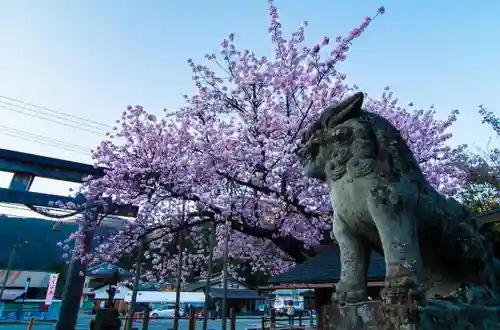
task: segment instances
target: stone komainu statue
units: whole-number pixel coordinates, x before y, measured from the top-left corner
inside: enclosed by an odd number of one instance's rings
[[[478,231],[474,217],[466,208],[454,199],[442,196],[427,182],[416,159],[396,128],[384,117],[362,110],[363,94],[357,93],[340,103],[325,109],[318,120],[304,133],[298,155],[307,175],[328,183],[333,209],[333,233],[340,247],[341,259],[341,276],[336,288],[337,296],[348,302],[367,300],[366,277],[369,255],[373,249],[384,254],[386,265],[386,285],[384,297],[389,301],[395,302],[406,299],[413,294],[416,300],[426,297],[449,296],[457,298],[466,303],[496,303],[496,279],[498,264],[485,240]]]

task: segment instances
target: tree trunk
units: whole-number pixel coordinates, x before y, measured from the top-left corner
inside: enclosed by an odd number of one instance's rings
[[[62,298],[62,302],[55,330],[74,330],[77,322],[78,315],[80,308],[80,304],[83,293],[85,279],[85,275],[87,268],[87,264],[82,262],[80,259],[73,255],[69,268]],[[76,242],[76,245],[82,245],[84,254],[88,254],[91,250],[94,231],[84,231],[83,237],[80,242]]]
[[[209,242],[208,271],[206,279],[205,290],[205,296],[203,313],[203,317],[202,330],[207,330],[210,298],[209,298],[212,274],[213,270],[213,257],[216,238],[216,224],[214,220],[211,224],[211,227],[209,237]]]
[[[178,262],[177,266],[176,283],[175,308],[174,311],[174,315],[173,330],[179,330],[180,298],[181,283],[182,271],[183,253],[184,235],[184,231],[180,231],[178,238],[179,246]],[[188,308],[189,312],[190,312],[191,308]]]

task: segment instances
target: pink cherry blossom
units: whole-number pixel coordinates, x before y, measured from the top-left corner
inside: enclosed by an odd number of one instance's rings
[[[306,23],[285,39],[278,13],[273,1],[269,1],[269,33],[274,52],[269,58],[236,47],[234,34],[222,40],[220,54],[206,54],[207,63],[189,62],[197,92],[185,97],[186,105],[179,112],[160,118],[151,115],[141,106],[130,107],[123,112],[116,128],[94,152],[95,163],[108,169],[105,176],[88,180],[81,189],[90,201],[110,197],[114,203],[139,206],[137,219],[125,222],[122,228],[112,237],[99,243],[93,257],[115,262],[120,254],[136,249],[141,238],[146,237],[150,242],[146,258],[151,260],[152,268],[146,276],[151,279],[164,279],[173,275],[178,261],[178,232],[183,227],[189,246],[182,261],[184,276],[205,270],[207,262],[207,230],[199,225],[186,226],[187,222],[200,224],[215,220],[217,241],[214,258],[221,258],[225,223],[230,225],[229,254],[232,271],[243,265],[257,271],[273,274],[315,255],[315,245],[332,243],[330,236],[331,207],[326,185],[305,176],[294,152],[299,136],[327,105],[340,100],[359,88],[346,84],[346,74],[338,71],[337,64],[345,60],[350,46],[373,22],[373,18],[366,18],[345,37],[337,37],[335,44],[327,37],[310,47],[305,44]],[[427,111],[399,106],[397,99],[388,88],[380,98],[367,98],[366,109],[384,116],[400,129],[430,182],[444,194],[454,194],[466,177],[453,162],[454,151],[447,144],[451,135],[448,130],[456,119],[455,111],[445,120],[438,119],[433,108]],[[381,6],[375,17],[386,11]]]

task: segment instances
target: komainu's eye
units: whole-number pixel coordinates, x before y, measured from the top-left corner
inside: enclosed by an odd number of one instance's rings
[[[349,143],[353,140],[354,134],[352,128],[344,126],[339,126],[333,129],[332,136],[333,140],[342,143]]]

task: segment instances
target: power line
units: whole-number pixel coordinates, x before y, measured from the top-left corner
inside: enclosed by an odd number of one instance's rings
[[[2,98],[12,102],[8,102],[0,100],[0,103],[6,104],[12,107],[12,106],[20,108],[28,111],[41,113],[45,115],[49,115],[53,116],[52,114],[48,114],[43,112],[48,112],[53,113],[59,115],[54,117],[64,120],[79,124],[85,123],[84,125],[94,129],[100,130],[105,129],[107,130],[112,129],[112,126],[107,124],[66,113],[66,112],[56,110],[46,107],[27,102],[6,96],[0,95],[1,100]],[[182,110],[181,106],[176,108],[164,108],[163,110],[168,118],[169,117],[175,115],[177,111]],[[36,108],[36,110],[25,107],[27,106]],[[23,104],[24,106],[21,106],[15,103]],[[171,114],[167,112],[172,111]],[[12,110],[11,108],[7,110]]]
[[[89,148],[74,144],[61,141],[61,140],[50,138],[40,135],[12,128],[2,125],[0,125],[0,129],[1,128],[9,132],[14,134],[18,134],[22,136],[26,136],[30,138],[34,138],[39,139],[53,143],[64,145],[72,148],[84,150],[89,150]]]
[[[76,150],[68,148],[55,144],[53,144],[45,142],[41,142],[34,140],[27,139],[33,142],[35,142],[39,144],[53,147],[65,150],[72,152],[77,153],[88,156],[90,154]],[[4,132],[0,132],[1,135],[4,135],[16,138],[23,140],[27,140],[21,136]]]
[[[64,125],[70,127],[96,134],[101,135],[113,128],[111,125],[106,124],[96,121],[77,116],[61,111],[56,110],[46,107],[27,102],[6,96],[0,95],[0,104],[0,108],[30,116],[51,122]],[[162,110],[165,112],[166,117],[170,117],[176,115],[176,112],[183,108],[166,108]],[[53,119],[55,118],[78,125],[78,126],[55,120]],[[51,116],[49,117],[44,117],[40,115]],[[11,102],[1,100],[2,98]],[[81,127],[82,125],[88,127],[86,128]]]
[[[0,125],[0,134],[4,135],[9,136],[23,140],[27,140],[43,145],[50,146],[81,154],[88,156],[90,153],[90,148],[86,148],[75,144],[68,143],[55,139],[50,138],[35,134],[11,128],[6,126]]]
[[[112,126],[96,121],[73,115],[46,107],[27,102],[6,96],[0,95],[0,108],[6,110],[18,113],[76,129],[98,135],[102,137]],[[42,145],[49,146],[88,156],[92,148],[87,148],[82,146],[47,137],[0,125],[1,130],[0,134],[23,140],[31,141]],[[171,114],[167,114],[167,117],[176,113]],[[175,108],[169,110],[180,110]]]
[[[47,121],[84,131],[103,136],[103,131],[106,127],[110,129],[110,126],[98,122],[85,119],[81,117],[75,116],[51,109],[5,96],[0,96],[3,100],[0,99],[0,108],[11,111],[34,117]],[[23,140],[31,141],[45,146],[49,146],[76,153],[89,156],[91,149],[89,148],[40,135],[31,133],[6,126],[0,125],[0,134]],[[33,107],[38,109],[28,108]],[[13,102],[3,101],[6,100]]]
[[[46,107],[39,106],[35,104],[4,96],[0,96],[0,108],[22,114],[37,118],[83,131],[98,135],[102,137],[106,128],[111,128],[111,126],[101,123],[65,113],[61,111],[54,110]],[[5,126],[0,125],[0,134],[23,140],[28,140],[40,144],[53,147],[88,156],[92,148],[89,148],[36,134],[31,133]],[[5,99],[12,102],[4,101]]]
[[[43,110],[63,116],[76,119],[82,121],[91,123],[95,125],[100,126],[107,129],[111,128],[111,126],[106,124],[91,120],[81,117],[73,115],[60,111],[41,106],[31,103],[23,101],[9,97],[0,95],[0,98],[6,99],[7,100],[25,105],[30,107],[34,107],[38,109]],[[0,102],[4,102],[5,101],[0,101]]]
[[[12,128],[2,125],[0,125],[0,128],[11,132],[12,133],[25,135],[38,139],[42,139],[51,142],[68,146],[70,147],[87,151],[90,149],[82,146],[62,141],[57,139],[45,137],[44,136],[35,134]]]
[[[63,121],[60,121],[45,117],[36,114],[38,111],[20,106],[16,106],[19,108],[23,109],[23,110],[12,108],[11,106],[7,106],[0,104],[0,108],[14,112],[20,113],[47,121],[73,128],[84,131],[101,136],[103,136],[105,132],[103,131],[100,132],[93,129],[97,129],[84,123],[76,122],[76,124],[86,126],[91,128],[91,129],[67,123]],[[0,103],[6,103],[8,102],[0,101]],[[29,113],[33,111],[35,113]],[[68,119],[63,119],[66,120]]]

